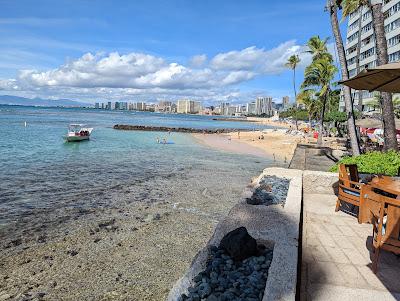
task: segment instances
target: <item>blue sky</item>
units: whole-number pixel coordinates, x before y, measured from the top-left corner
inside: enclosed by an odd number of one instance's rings
[[[284,60],[291,54],[304,51],[303,46],[312,35],[331,36],[329,17],[324,10],[325,0],[291,1],[152,1],[14,1],[2,0],[0,14],[0,89],[2,94],[12,94],[31,97],[72,98],[87,101],[115,99],[146,100],[192,98],[207,102],[226,100],[233,102],[247,102],[257,95],[267,95],[277,98],[287,95],[293,96],[291,77],[291,72],[283,67]],[[303,62],[298,71],[298,85],[301,81],[303,68],[308,58],[302,54]]]

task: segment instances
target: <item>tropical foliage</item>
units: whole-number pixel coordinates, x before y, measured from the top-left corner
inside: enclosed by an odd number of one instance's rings
[[[318,144],[322,145],[322,137],[324,130],[324,125],[325,111],[330,109],[332,98],[337,98],[338,93],[333,93],[332,82],[338,69],[333,64],[332,55],[328,52],[327,45],[328,38],[323,40],[318,36],[314,36],[308,41],[307,45],[309,49],[308,51],[312,56],[312,61],[310,65],[306,67],[304,75],[304,80],[301,86],[303,90],[301,93],[303,102],[308,103],[308,107],[310,110],[310,115],[318,112],[319,128]],[[314,101],[314,105],[311,105],[310,101]]]
[[[341,160],[329,170],[332,172],[338,172],[338,164],[342,163],[345,164],[357,164],[358,171],[362,173],[373,174],[381,174],[391,176],[397,176],[399,171],[400,165],[400,153],[395,151],[382,152],[374,151],[376,152],[371,152],[355,157],[346,157]]]

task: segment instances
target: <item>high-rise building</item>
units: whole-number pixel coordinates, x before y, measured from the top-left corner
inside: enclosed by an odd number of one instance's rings
[[[272,97],[257,97],[255,104],[255,114],[257,115],[261,115],[263,114],[271,116],[273,114],[272,101]]]
[[[201,111],[201,103],[197,101],[187,100],[178,100],[177,105],[177,113],[189,114],[193,114],[198,113]]]
[[[231,116],[235,115],[237,107],[235,106],[227,106],[225,109],[225,114],[223,115]]]
[[[202,107],[201,102],[197,101],[194,101],[193,108],[193,112],[191,112],[196,114],[199,113],[202,109]]]
[[[287,109],[289,106],[289,96],[284,96],[282,99],[282,103],[283,109]]]
[[[95,103],[95,109],[99,109],[100,107],[100,103],[96,102]]]
[[[144,102],[137,102],[135,108],[136,106],[136,110],[141,111],[145,111],[146,109],[146,103]]]
[[[349,15],[345,49],[349,75],[353,77],[358,74],[357,67],[357,61],[359,64],[359,72],[366,68],[374,68],[377,64],[377,59],[371,11],[368,7],[362,7]],[[384,0],[382,8],[384,15],[384,20],[385,34],[388,46],[388,63],[400,61],[400,0]],[[373,100],[373,93],[366,91],[361,92],[352,90],[355,107],[359,110],[364,110],[368,108],[368,103]],[[358,42],[360,36],[360,55],[357,57],[358,49]],[[344,103],[342,98],[340,104],[340,109],[344,111]]]
[[[107,110],[112,110],[112,102],[108,102],[107,105]]]
[[[246,111],[248,115],[254,115],[255,113],[255,102],[250,102],[252,103],[248,103],[246,106]]]
[[[159,101],[157,105],[155,107],[155,111],[162,112],[172,112],[173,107],[173,103],[170,101]]]
[[[220,107],[220,114],[223,115],[228,115],[227,113],[227,109],[230,105],[230,103],[225,102],[221,102]]]
[[[177,105],[177,113],[181,113],[185,114],[188,113],[190,104],[190,101],[188,100],[178,100]]]

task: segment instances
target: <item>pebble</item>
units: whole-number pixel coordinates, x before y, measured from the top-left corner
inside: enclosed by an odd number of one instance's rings
[[[208,301],[241,300],[262,300],[263,295],[268,273],[272,258],[273,253],[271,249],[266,249],[260,250],[260,256],[253,256],[242,261],[234,261],[225,251],[214,246],[210,247],[210,255],[208,260],[206,269],[193,278],[193,285],[188,288],[188,294],[182,294],[179,299],[183,301],[204,300]]]
[[[289,187],[290,179],[282,178],[274,176],[264,176],[259,182],[259,186],[255,189],[251,198],[247,198],[247,203],[253,205],[267,205],[265,206],[271,205],[280,204],[284,205],[286,200],[287,194]]]

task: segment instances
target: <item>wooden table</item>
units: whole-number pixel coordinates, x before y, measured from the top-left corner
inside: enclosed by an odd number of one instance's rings
[[[378,176],[373,178],[369,184],[374,188],[390,193],[395,195],[400,196],[400,180],[397,180],[387,176]]]

